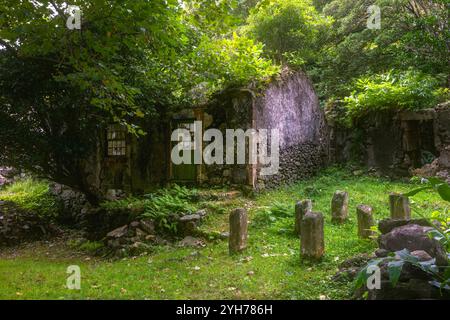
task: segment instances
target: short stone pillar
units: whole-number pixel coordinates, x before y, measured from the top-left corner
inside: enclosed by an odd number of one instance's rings
[[[325,251],[324,244],[324,218],[322,213],[308,212],[301,221],[301,256],[308,259],[319,259],[323,256]]]
[[[239,208],[232,211],[229,217],[230,230],[229,239],[229,253],[232,254],[237,253],[243,251],[246,247],[247,243],[247,239],[248,219],[246,210],[242,208]]]
[[[366,205],[358,205],[356,211],[357,215],[358,231],[358,236],[362,239],[370,239],[370,237],[375,235],[374,231],[370,230],[375,224],[371,207]]]
[[[335,223],[341,223],[346,221],[348,217],[348,205],[349,197],[347,192],[343,191],[336,191],[333,197],[331,204],[331,208],[332,222]]]
[[[411,212],[409,202],[409,198],[397,193],[391,193],[389,196],[390,210],[391,218],[393,219],[397,219],[410,220],[411,216]]]
[[[308,199],[307,200],[299,201],[296,203],[295,210],[295,234],[299,236],[301,233],[301,221],[305,214],[312,211],[312,201]]]

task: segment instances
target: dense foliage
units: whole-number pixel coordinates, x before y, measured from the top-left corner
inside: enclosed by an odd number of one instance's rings
[[[448,2],[444,0],[345,0],[335,0],[333,1],[321,1],[324,14],[332,17],[334,22],[331,28],[327,32],[328,36],[315,62],[308,70],[316,83],[318,94],[324,99],[342,99],[350,94],[354,89],[355,79],[365,79],[373,75],[382,75],[393,69],[397,71],[407,71],[411,68],[434,77],[440,80],[439,86],[448,87],[449,63],[449,52],[450,48],[449,37]],[[374,4],[379,5],[381,12],[381,29],[368,29],[367,22],[369,18],[368,7]]]
[[[251,12],[244,30],[258,40],[265,44],[267,53],[279,61],[286,62],[292,66],[300,67],[307,62],[313,61],[320,46],[319,40],[321,36],[330,26],[331,20],[319,14],[316,9],[309,0],[263,0]]]
[[[198,57],[196,66],[198,71],[203,72],[204,77],[199,78],[202,82],[192,91],[202,93],[208,97],[214,93],[228,87],[233,86],[237,87],[244,86],[250,82],[257,83],[264,83],[273,76],[279,73],[279,67],[273,64],[271,60],[262,57],[263,53],[263,45],[247,37],[237,35],[235,32],[231,38],[220,38],[212,41],[206,37],[202,40],[199,46],[194,53]]]
[[[401,109],[414,110],[435,106],[440,102],[444,101],[448,96],[449,90],[439,86],[439,81],[434,77],[416,71],[398,72],[392,71],[387,73],[363,77],[356,80],[354,85],[355,89],[352,94],[344,99],[344,104],[346,108],[346,115],[341,119],[348,124],[353,120],[366,116],[371,113],[378,112],[382,112],[386,110],[403,110]]]
[[[49,191],[49,186],[47,182],[43,181],[38,181],[31,179],[26,179],[17,181],[1,190],[0,191],[0,200],[13,202],[22,208],[31,212],[41,218],[49,220],[54,220],[57,216],[59,212],[59,205],[56,199]]]
[[[161,120],[170,110],[205,102],[213,94],[228,87],[263,84],[279,73],[283,65],[306,71],[314,82],[322,102],[334,106],[336,100],[346,101],[348,109],[337,113],[342,120],[365,114],[369,110],[379,111],[390,106],[413,109],[431,106],[444,91],[438,88],[448,87],[450,40],[448,22],[448,2],[444,0],[226,0],[219,1],[199,0],[129,0],[119,1],[97,0],[91,1],[77,0],[70,3],[80,7],[82,15],[81,30],[66,28],[69,14],[66,1],[30,1],[14,0],[0,5],[0,140],[9,142],[0,146],[0,163],[26,169],[50,179],[83,190],[93,202],[100,196],[87,179],[86,158],[95,147],[97,134],[110,122],[121,123],[136,135],[146,134],[139,127],[142,120]],[[367,29],[368,7],[375,4],[381,8],[381,29]]]

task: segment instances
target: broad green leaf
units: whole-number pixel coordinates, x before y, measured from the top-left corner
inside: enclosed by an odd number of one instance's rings
[[[407,197],[411,197],[425,190],[428,190],[433,188],[430,186],[425,186],[427,187],[423,187],[416,189],[404,194],[403,195]]]
[[[388,263],[388,268],[389,278],[392,285],[394,287],[396,286],[400,277],[403,267],[405,261],[403,260],[399,260],[395,261],[392,261]]]
[[[442,199],[448,202],[450,202],[450,186],[446,183],[444,183],[437,186],[437,190]]]

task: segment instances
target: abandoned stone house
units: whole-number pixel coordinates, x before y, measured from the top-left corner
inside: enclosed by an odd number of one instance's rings
[[[254,92],[248,89],[237,88],[227,90],[218,94],[206,104],[182,110],[172,115],[168,121],[160,121],[146,128],[147,135],[139,138],[129,135],[120,126],[111,125],[100,143],[96,155],[92,157],[92,172],[88,180],[100,190],[107,191],[122,190],[126,192],[140,193],[168,183],[222,185],[245,185],[254,188],[277,185],[284,182],[291,182],[312,175],[327,162],[328,146],[328,134],[325,118],[312,85],[304,74],[297,73],[283,77],[267,86],[263,92]],[[278,129],[280,134],[280,157],[278,174],[271,176],[260,176],[260,164],[228,165],[185,164],[174,165],[171,160],[171,150],[174,144],[171,140],[171,132],[176,128],[190,128],[193,121],[202,121],[204,130],[214,128],[223,131],[227,129]]]
[[[357,129],[347,130],[328,124],[311,82],[303,73],[293,73],[282,77],[268,85],[264,90],[257,92],[244,88],[228,89],[214,96],[208,103],[179,111],[166,120],[151,124],[144,128],[148,134],[139,138],[129,135],[120,126],[112,125],[101,140],[96,155],[92,157],[92,172],[87,180],[101,191],[114,193],[118,191],[141,193],[171,183],[199,185],[242,185],[257,189],[289,183],[311,176],[321,168],[330,163],[346,163],[355,159],[368,166],[403,176],[411,174],[411,168],[418,168],[435,159],[439,159],[439,166],[448,171],[450,146],[450,109],[447,105],[417,112],[388,113],[364,119]],[[261,164],[229,165],[183,164],[177,166],[171,162],[171,151],[175,142],[171,142],[171,132],[177,128],[192,128],[193,121],[202,121],[204,131],[211,128],[219,129],[223,132],[227,129],[278,129],[280,134],[279,174],[264,176],[260,175]]]

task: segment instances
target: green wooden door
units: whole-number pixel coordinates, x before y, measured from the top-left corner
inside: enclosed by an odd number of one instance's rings
[[[196,166],[194,163],[194,157],[195,147],[193,142],[191,148],[191,164],[184,164],[176,165],[172,163],[172,180],[176,182],[196,182]],[[194,120],[184,120],[180,121],[174,122],[174,128],[179,128],[188,129],[191,133],[191,138],[194,142],[194,135],[193,124]],[[177,142],[172,142],[172,148],[179,143]]]

